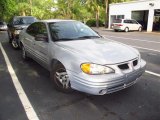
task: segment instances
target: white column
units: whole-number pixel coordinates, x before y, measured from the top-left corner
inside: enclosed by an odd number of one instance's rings
[[[112,28],[111,27],[111,16],[109,12],[109,16],[108,20],[109,18],[108,23],[108,29]]]
[[[149,9],[148,21],[147,28],[147,32],[152,32],[153,24],[154,13],[154,9]]]

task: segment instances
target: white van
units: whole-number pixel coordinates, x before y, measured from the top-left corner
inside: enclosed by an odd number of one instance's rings
[[[112,30],[113,28],[115,32],[119,31],[123,31],[127,32],[135,30],[137,30],[141,32],[142,30],[142,25],[137,22],[136,20],[130,19],[118,19],[114,20],[113,24],[111,26]]]

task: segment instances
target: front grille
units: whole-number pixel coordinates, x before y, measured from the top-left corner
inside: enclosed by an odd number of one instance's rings
[[[123,70],[129,69],[128,63],[127,65],[126,63],[124,64],[118,65],[119,68]]]

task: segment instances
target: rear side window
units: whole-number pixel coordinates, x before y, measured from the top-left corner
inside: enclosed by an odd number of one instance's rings
[[[116,19],[112,22],[115,23],[121,23],[123,21],[120,19]]]
[[[47,29],[45,24],[40,22],[37,22],[32,24],[27,28],[26,32],[30,35],[35,37],[35,36],[39,34],[43,34],[43,35],[47,36]]]
[[[37,34],[39,27],[38,29],[37,23],[34,23],[32,24],[28,27],[26,31],[29,35],[34,36]]]
[[[129,20],[124,20],[124,23],[129,23],[130,25],[131,21]]]

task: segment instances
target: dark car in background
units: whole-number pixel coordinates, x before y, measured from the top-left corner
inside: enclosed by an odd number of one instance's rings
[[[0,21],[0,31],[6,31],[8,28],[6,22]]]
[[[19,34],[21,31],[22,30],[27,27],[32,23],[36,22],[37,20],[35,17],[31,16],[14,16],[10,21],[8,25],[8,29],[9,41],[11,44],[13,48],[18,49],[20,47],[19,44]]]

